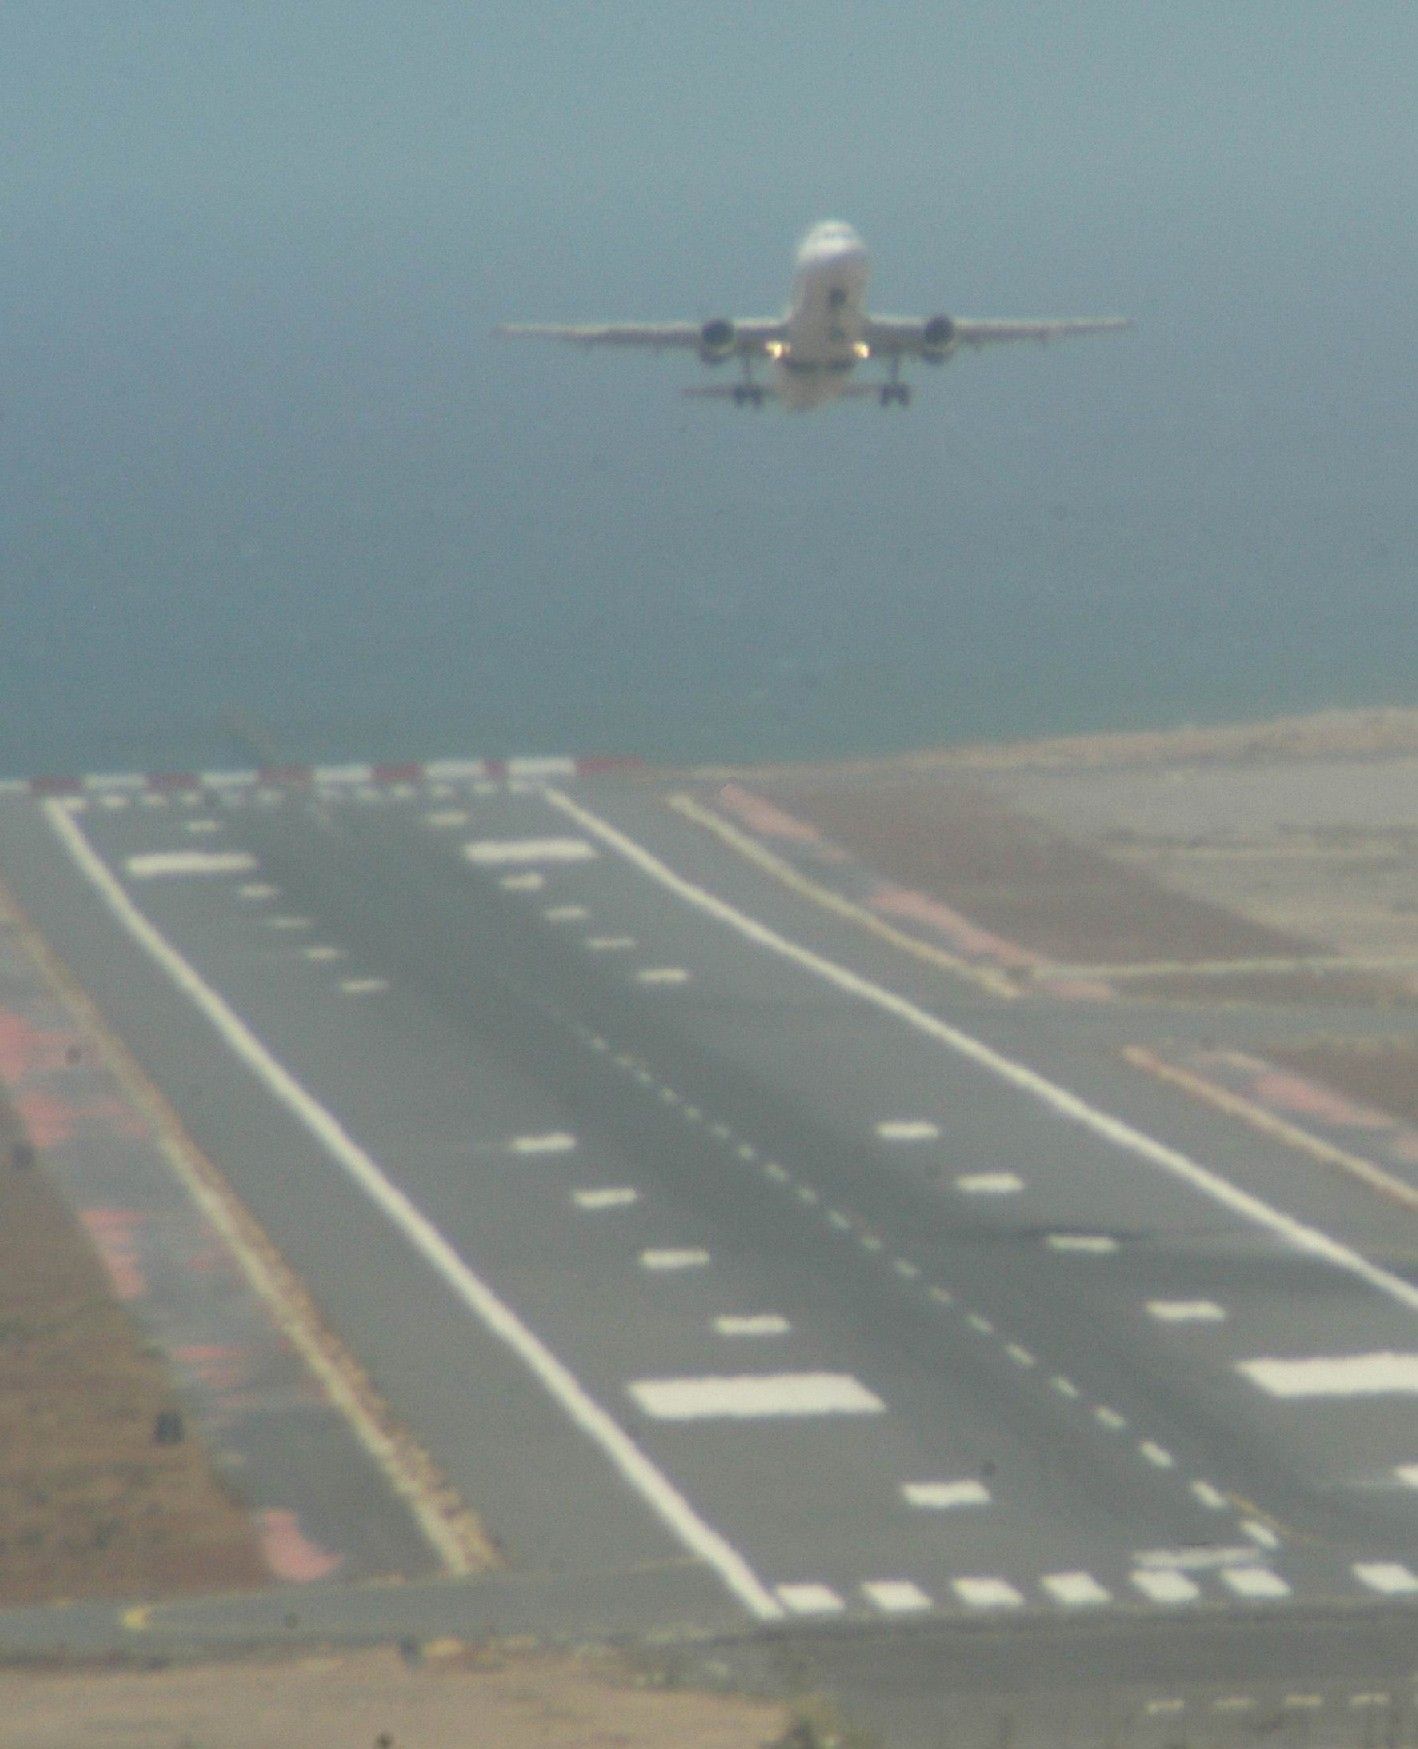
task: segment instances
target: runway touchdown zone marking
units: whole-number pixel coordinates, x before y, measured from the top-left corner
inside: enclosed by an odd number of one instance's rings
[[[256,858],[248,853],[192,850],[138,854],[127,857],[124,863],[125,872],[134,879],[142,880],[166,877],[217,875],[250,872],[258,867]]]
[[[708,1565],[749,1613],[760,1620],[781,1620],[786,1610],[733,1545],[710,1525],[550,1349],[470,1267],[436,1227],[327,1110],[305,1090],[236,1013],[136,907],[63,806],[51,799],[41,805],[51,828],[117,921],[174,985],[200,1011],[229,1048],[318,1141],[335,1164],[403,1235],[459,1302],[520,1359],[537,1381],[598,1448],[683,1547]]]
[[[1418,1354],[1381,1352],[1343,1357],[1315,1357],[1299,1359],[1260,1358],[1238,1363],[1237,1370],[1271,1395],[1284,1398],[1341,1397],[1418,1394]]]
[[[642,1411],[653,1419],[668,1421],[719,1419],[739,1420],[813,1416],[878,1414],[884,1412],[884,1402],[851,1375],[827,1373],[791,1373],[787,1374],[711,1376],[636,1380],[626,1387]]]

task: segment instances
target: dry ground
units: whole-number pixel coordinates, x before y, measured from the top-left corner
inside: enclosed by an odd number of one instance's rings
[[[0,1744],[6,1749],[85,1749],[85,1745],[141,1745],[143,1749],[395,1749],[648,1749],[752,1749],[780,1738],[788,1721],[781,1707],[752,1699],[644,1686],[620,1661],[603,1656],[579,1658],[495,1648],[453,1654],[412,1669],[388,1651],[139,1672],[0,1672]]]
[[[157,1415],[175,1406],[165,1368],[113,1297],[100,1263],[69,1209],[22,1145],[23,1138],[9,1107],[0,1107],[0,1600],[7,1603],[106,1596],[151,1596],[261,1582],[267,1575],[247,1518],[214,1476],[197,1441],[159,1446],[153,1437]]]

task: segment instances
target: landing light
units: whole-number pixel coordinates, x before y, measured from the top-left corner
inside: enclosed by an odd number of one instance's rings
[[[853,350],[857,359],[864,361],[869,359],[871,355],[870,347],[866,342],[858,342],[854,343]]]
[[[765,350],[768,357],[774,360],[779,360],[784,356],[787,350],[785,343],[778,341],[771,341],[766,344]]]

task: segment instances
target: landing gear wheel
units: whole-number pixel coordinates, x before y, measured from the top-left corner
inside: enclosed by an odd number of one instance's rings
[[[745,383],[734,386],[733,397],[736,405],[750,405],[756,408],[762,408],[765,391],[759,385]]]
[[[880,404],[885,407],[895,404],[905,407],[909,405],[911,396],[909,383],[889,382],[882,385],[880,392]]]

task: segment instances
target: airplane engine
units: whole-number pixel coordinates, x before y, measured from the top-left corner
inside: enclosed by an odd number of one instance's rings
[[[948,315],[936,315],[927,320],[922,331],[922,358],[928,362],[938,364],[945,362],[958,345],[955,324]]]
[[[705,363],[714,364],[722,362],[732,355],[735,349],[736,339],[734,324],[726,319],[719,318],[706,321],[700,331],[700,357]]]

